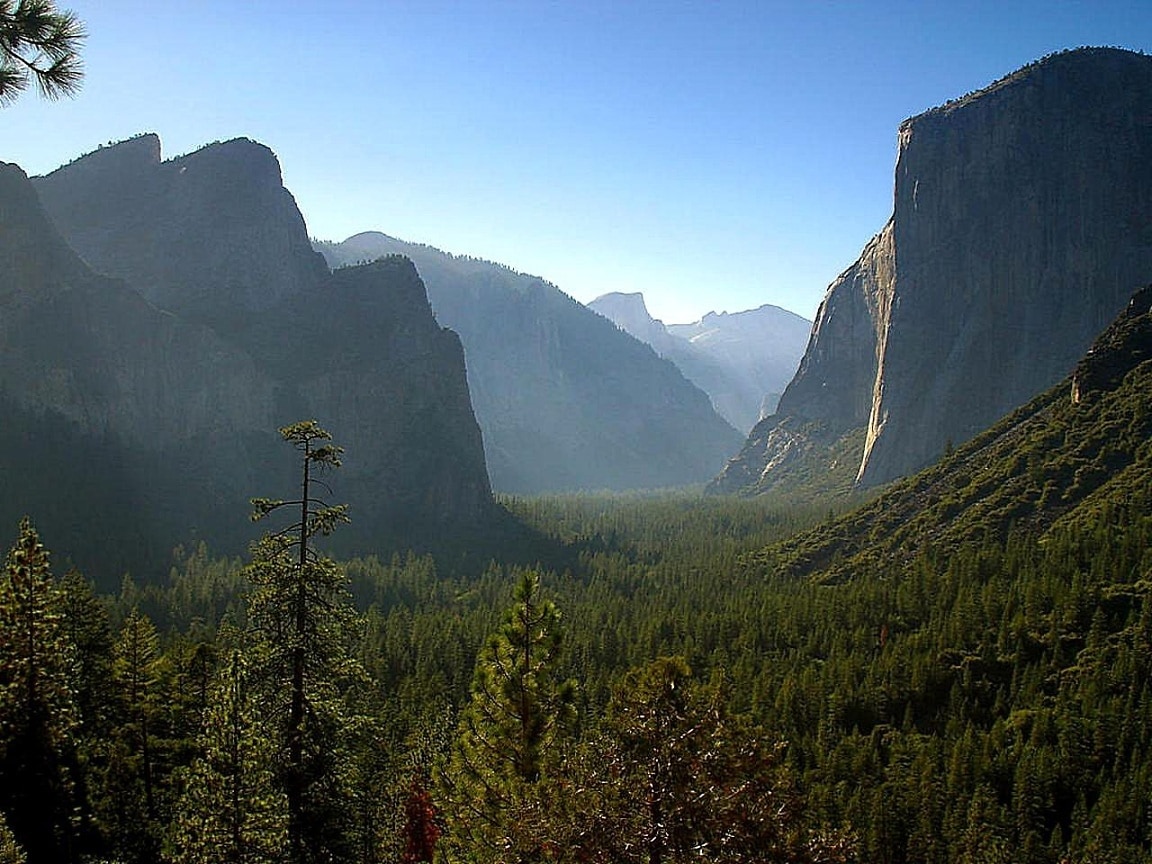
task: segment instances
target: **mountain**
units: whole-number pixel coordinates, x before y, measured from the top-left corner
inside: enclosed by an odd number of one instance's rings
[[[486,475],[480,433],[470,406],[460,339],[435,322],[421,281],[410,261],[395,257],[332,274],[309,245],[303,221],[292,207],[263,212],[261,203],[290,201],[270,150],[248,141],[225,142],[170,163],[161,161],[152,135],[94,153],[31,183],[17,166],[4,165],[0,176],[0,401],[6,407],[0,473],[10,494],[0,508],[0,522],[12,525],[27,511],[54,547],[107,578],[162,567],[174,545],[205,536],[219,552],[239,552],[255,531],[247,521],[249,497],[293,494],[293,455],[275,432],[281,425],[315,416],[347,450],[344,467],[332,481],[336,500],[349,502],[354,523],[332,539],[345,552],[431,547],[451,536],[484,533],[498,518]],[[231,214],[265,214],[263,222],[236,236]],[[72,228],[84,259],[72,249]]]
[[[1132,290],[1152,276],[1152,58],[1118,49],[1081,49],[1049,56],[977,92],[905,121],[899,129],[893,217],[853,264],[829,287],[819,310],[808,348],[774,415],[755,426],[744,447],[710,487],[716,492],[756,492],[794,488],[817,478],[838,488],[879,485],[922,468],[1066,375],[1097,334],[1124,305]]]
[[[465,350],[470,388],[494,488],[515,494],[562,490],[650,488],[700,483],[713,476],[739,444],[740,435],[715,413],[706,395],[690,383],[674,365],[542,279],[477,259],[450,255],[430,247],[402,242],[377,232],[365,232],[338,243],[315,243],[333,267],[397,253],[412,259],[424,280],[437,319],[459,333]]]
[[[223,303],[250,313],[314,288],[326,278],[326,264],[311,248],[304,221],[289,191],[283,187],[278,159],[268,147],[246,139],[220,142],[174,159],[162,161],[159,136],[145,134],[109,147],[101,148],[33,182],[44,207],[74,250],[96,270],[122,278],[160,308],[203,315]]]
[[[613,292],[596,298],[588,306],[675,363],[687,378],[707,393],[717,411],[737,429],[749,431],[762,417],[772,413],[782,391],[794,374],[808,340],[811,322],[776,306],[764,305],[756,309],[731,314],[711,312],[695,323],[666,325],[649,314],[642,294]]]
[[[897,483],[869,504],[785,543],[774,552],[776,565],[799,575],[817,576],[824,581],[838,581],[882,567],[885,562],[909,560],[929,546],[938,551],[977,548],[987,540],[1000,541],[1012,532],[1041,539],[1062,527],[1095,521],[1101,513],[1127,511],[1147,513],[1152,506],[1152,289],[1151,285],[1136,293],[1120,316],[1098,337],[1071,375],[922,472]]]
[[[664,323],[652,317],[648,310],[642,293],[611,292],[600,296],[587,304],[588,308],[607,318],[630,335],[654,348],[660,355],[665,356],[679,346],[680,341],[672,337]]]

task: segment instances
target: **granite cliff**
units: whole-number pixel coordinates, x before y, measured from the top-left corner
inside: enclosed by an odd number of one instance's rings
[[[412,262],[396,257],[332,274],[310,247],[303,221],[279,181],[279,167],[268,149],[248,141],[227,142],[169,163],[155,160],[150,135],[84,157],[48,177],[30,182],[15,165],[0,170],[0,399],[7,408],[0,472],[21,494],[7,496],[0,517],[10,522],[28,511],[57,549],[115,579],[119,570],[157,567],[176,543],[203,536],[220,552],[239,552],[254,530],[246,523],[248,497],[291,493],[293,465],[275,429],[297,419],[318,418],[348,450],[335,495],[352,506],[353,524],[334,538],[341,552],[423,547],[486,530],[496,515],[468,393],[460,339],[436,322]],[[264,221],[237,234],[242,213]],[[197,173],[195,194],[181,185],[189,173]],[[115,207],[94,190],[116,190]]]
[[[399,253],[416,263],[438,319],[460,334],[467,360],[468,379],[494,488],[516,494],[558,490],[651,488],[703,482],[715,474],[738,444],[741,436],[714,411],[705,393],[691,384],[675,366],[542,279],[479,259],[453,256],[430,247],[407,243],[377,232],[365,232],[338,243],[316,244],[333,266]]]
[[[904,122],[899,129],[893,218],[854,264],[830,286],[820,307],[807,351],[775,414],[756,426],[742,450],[710,487],[725,492],[781,490],[829,470],[865,486],[884,483],[919,469],[1067,375],[1097,335],[1152,273],[1152,58],[1116,49],[1082,49],[1049,56],[979,91]]]
[[[175,159],[162,160],[159,136],[146,134],[91,153],[33,182],[47,212],[74,250],[98,272],[121,277],[155,305],[178,312],[193,310],[204,315],[223,304],[250,312],[317,286],[327,275],[323,260],[311,249],[305,223],[290,193],[283,187],[278,159],[268,147],[243,138],[217,143]]]

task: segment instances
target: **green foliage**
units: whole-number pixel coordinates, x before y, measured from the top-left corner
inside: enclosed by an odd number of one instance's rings
[[[12,833],[34,863],[67,857],[73,829],[75,730],[78,720],[73,682],[75,650],[67,638],[62,613],[62,599],[50,571],[48,554],[28,519],[21,521],[18,539],[8,554],[0,584],[0,812],[5,813]]]
[[[117,856],[126,861],[153,861],[159,853],[162,832],[163,786],[169,769],[160,755],[163,717],[168,707],[167,693],[162,686],[166,663],[161,654],[159,635],[151,621],[134,609],[124,621],[113,646],[110,683],[112,696],[112,725],[94,746],[92,756],[95,770],[91,779],[95,794],[94,817],[102,833],[110,839]]]
[[[250,631],[261,660],[255,687],[279,745],[275,768],[287,800],[287,856],[294,864],[346,857],[348,847],[345,732],[350,720],[344,712],[343,693],[361,671],[348,650],[352,613],[342,572],[335,562],[319,554],[313,546],[314,537],[326,535],[347,518],[343,505],[329,506],[315,495],[313,469],[339,467],[341,449],[325,442],[332,437],[313,420],[281,428],[281,436],[301,453],[301,496],[293,501],[254,499],[254,519],[261,519],[282,508],[299,508],[299,519],[285,528],[266,535],[256,543],[246,577],[252,586],[247,615]]]
[[[276,785],[274,770],[274,740],[252,693],[250,667],[243,650],[232,648],[213,685],[213,697],[198,739],[200,754],[182,776],[182,795],[169,841],[170,859],[177,864],[256,864],[279,861],[287,839],[286,823],[287,806],[284,794]]]
[[[661,658],[626,674],[617,687],[606,714],[603,733],[589,742],[603,760],[586,759],[583,764],[599,764],[598,776],[583,785],[597,790],[593,808],[580,819],[589,828],[580,842],[585,860],[609,862],[720,861],[844,861],[853,847],[849,838],[811,834],[803,823],[801,801],[783,758],[785,744],[773,742],[766,732],[730,710],[725,686],[716,679],[704,686],[694,681],[682,658]]]
[[[125,582],[119,597],[101,603],[75,574],[51,609],[74,653],[64,673],[80,713],[59,736],[75,795],[76,852],[141,860],[130,829],[107,814],[134,807],[147,836],[186,837],[201,830],[231,778],[251,778],[249,811],[291,835],[291,789],[298,782],[298,860],[618,861],[753,860],[917,862],[1004,861],[1038,864],[1147,861],[1152,852],[1152,526],[1151,365],[1118,343],[1136,365],[1120,375],[1109,362],[1074,403],[1062,387],[866,507],[815,526],[826,508],[801,511],[770,499],[739,501],[687,495],[510,499],[504,504],[526,528],[515,559],[472,570],[417,555],[356,559],[338,567],[312,546],[324,530],[306,473],[337,455],[311,425],[302,429],[304,495],[286,505],[299,519],[261,541],[248,568],[210,559],[205,548],[181,553],[166,585]],[[144,646],[143,700],[127,698],[132,640]],[[250,664],[243,693],[222,694],[236,648]],[[227,739],[251,760],[221,761]],[[162,626],[147,637],[144,609]],[[451,754],[435,781],[430,766]],[[557,606],[565,611],[561,646]]]
[[[13,102],[33,81],[42,96],[52,99],[75,94],[84,74],[78,50],[85,37],[83,27],[73,13],[56,9],[54,0],[0,0],[0,106]]]
[[[451,860],[488,860],[496,862],[539,860],[544,839],[551,776],[557,769],[560,749],[574,720],[575,682],[557,680],[555,672],[562,642],[559,611],[553,603],[540,597],[539,578],[535,573],[523,573],[516,588],[513,605],[500,628],[487,643],[476,664],[471,701],[463,713],[451,759],[439,776],[448,829],[447,842]]]

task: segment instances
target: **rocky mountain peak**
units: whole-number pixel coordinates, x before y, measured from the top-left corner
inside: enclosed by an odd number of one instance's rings
[[[1152,357],[1152,285],[1144,287],[1134,295],[1122,314],[1102,333],[1086,356],[1078,363],[1072,378],[1072,401],[1078,405],[1090,398],[1092,394],[1111,389],[1130,371]]]
[[[0,294],[13,294],[27,290],[29,285],[40,284],[49,272],[59,276],[74,271],[79,264],[44,214],[37,196],[25,172],[15,164],[0,162],[0,224],[5,234],[0,244],[0,270],[5,277]]]
[[[0,477],[20,494],[0,503],[0,516],[13,521],[30,511],[78,562],[98,563],[117,579],[124,569],[163,565],[172,546],[193,536],[209,536],[222,552],[239,551],[250,537],[247,500],[281,477],[283,445],[274,430],[301,418],[317,417],[348,450],[339,493],[357,515],[338,540],[344,553],[432,547],[464,535],[483,538],[495,519],[479,430],[472,412],[460,339],[434,320],[423,284],[411,261],[397,255],[332,273],[313,250],[269,148],[240,138],[169,162],[91,155],[33,182],[18,167],[0,164],[0,360]],[[84,245],[87,259],[121,279],[95,273],[65,241]],[[42,209],[36,191],[53,204]]]
[[[311,249],[306,226],[291,194],[283,187],[278,159],[268,147],[245,138],[212,144],[174,160],[160,161],[158,136],[147,135],[89,154],[34,182],[46,211],[74,249],[97,271],[122,278],[156,305],[197,317],[206,310],[230,307],[239,315],[317,286],[328,274],[323,259]]]
[[[642,293],[609,293],[591,302],[588,307],[610,319],[619,327],[673,362],[687,378],[707,393],[716,411],[738,430],[749,430],[766,412],[770,414],[804,350],[811,322],[770,304],[738,313],[710,312],[695,323],[666,325],[649,314]]]
[[[691,384],[676,366],[540,277],[519,273],[509,267],[475,258],[446,253],[429,246],[403,242],[377,231],[367,231],[339,243],[316,243],[340,276],[344,265],[398,253],[412,260],[425,284],[437,321],[459,333],[467,359],[468,381],[494,488],[515,494],[558,490],[659,487],[699,482],[714,473],[739,440],[738,433],[718,416],[705,393]]]
[[[639,292],[610,292],[596,298],[588,304],[590,308],[612,321],[623,330],[641,341],[652,346],[660,353],[667,353],[668,345],[668,336],[663,322],[653,318],[647,308],[643,294]]]
[[[154,132],[140,134],[122,141],[110,143],[79,157],[58,170],[65,171],[74,165],[84,164],[84,171],[93,171],[100,170],[115,173],[140,171],[161,163],[161,138]]]

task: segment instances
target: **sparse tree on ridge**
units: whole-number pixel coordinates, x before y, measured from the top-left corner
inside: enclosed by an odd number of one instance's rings
[[[79,52],[85,33],[83,26],[71,11],[57,9],[53,0],[0,0],[0,107],[12,102],[33,83],[41,95],[50,99],[73,95],[79,90],[83,76],[83,67]]]

